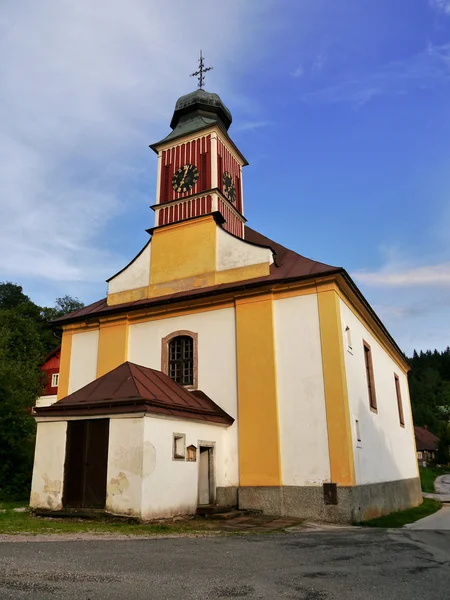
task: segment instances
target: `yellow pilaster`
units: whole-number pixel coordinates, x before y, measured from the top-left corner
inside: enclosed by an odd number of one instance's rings
[[[318,288],[318,300],[324,383],[330,460],[331,482],[346,486],[352,486],[356,485],[352,437],[346,375],[339,298],[333,283]]]
[[[62,338],[60,361],[60,366],[58,387],[57,400],[61,399],[68,395],[69,383],[72,342],[72,332],[64,331]]]
[[[97,372],[97,378],[112,370],[127,360],[128,352],[128,323],[126,319],[109,323],[101,323],[100,327],[99,338]]]
[[[278,418],[276,371],[273,314],[273,303],[271,295],[236,301],[236,322],[239,420],[239,461],[241,486],[277,486],[282,485]]]
[[[151,255],[149,296],[159,295],[214,284],[214,280],[216,265],[216,234],[217,226],[212,215],[208,215],[191,221],[176,223],[156,230],[153,235]]]

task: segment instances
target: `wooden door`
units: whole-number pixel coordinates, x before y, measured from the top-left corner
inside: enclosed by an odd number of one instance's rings
[[[63,503],[65,507],[84,508],[104,508],[106,501],[106,488],[109,430],[109,419],[94,419],[92,420],[69,421],[68,426],[65,470],[64,497]]]
[[[210,474],[211,452],[212,449],[208,447],[199,447],[199,462],[198,485],[198,505],[204,505],[209,504],[211,495],[210,490]]]

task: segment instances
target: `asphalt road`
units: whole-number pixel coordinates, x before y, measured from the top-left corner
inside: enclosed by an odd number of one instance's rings
[[[111,541],[0,542],[0,599],[102,600],[106,599],[147,600],[206,600],[223,598],[317,600],[386,600],[450,600],[450,532],[401,530],[393,531],[356,529],[242,536]]]

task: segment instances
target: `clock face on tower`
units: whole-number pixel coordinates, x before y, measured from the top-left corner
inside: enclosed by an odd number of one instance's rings
[[[225,197],[233,204],[236,200],[236,189],[233,180],[232,176],[229,172],[225,171],[223,174],[223,189]]]
[[[172,180],[172,186],[175,191],[179,193],[186,192],[190,190],[197,182],[199,177],[199,173],[197,167],[192,164],[186,164],[178,169],[174,174]]]

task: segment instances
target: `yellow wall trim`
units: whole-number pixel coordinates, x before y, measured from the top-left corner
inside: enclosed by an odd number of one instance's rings
[[[217,225],[212,214],[189,221],[173,224],[154,231],[152,242],[152,248],[150,264],[150,287],[179,280],[187,280],[200,276],[206,276],[215,272],[216,264],[216,231]]]
[[[277,395],[276,369],[273,312],[273,302],[271,297],[236,302],[236,323],[238,382],[239,452],[240,486],[277,486],[282,484]]]
[[[129,290],[108,294],[107,299],[107,304],[110,306],[116,305],[124,303],[132,302],[143,299],[148,298],[148,286],[143,287]]]
[[[336,290],[324,288],[318,286],[318,302],[324,383],[330,463],[331,482],[344,486],[356,486],[351,425],[349,407],[345,364],[339,298]]]
[[[68,395],[69,384],[70,368],[72,345],[72,332],[63,331],[60,360],[59,380],[58,384],[57,401]]]
[[[97,365],[97,378],[112,370],[126,361],[128,354],[128,322],[120,322],[118,323],[102,323],[99,333],[98,360]]]
[[[217,284],[230,283],[270,275],[270,267],[269,262],[262,263],[229,269],[222,271],[217,271],[215,277],[215,283]]]

